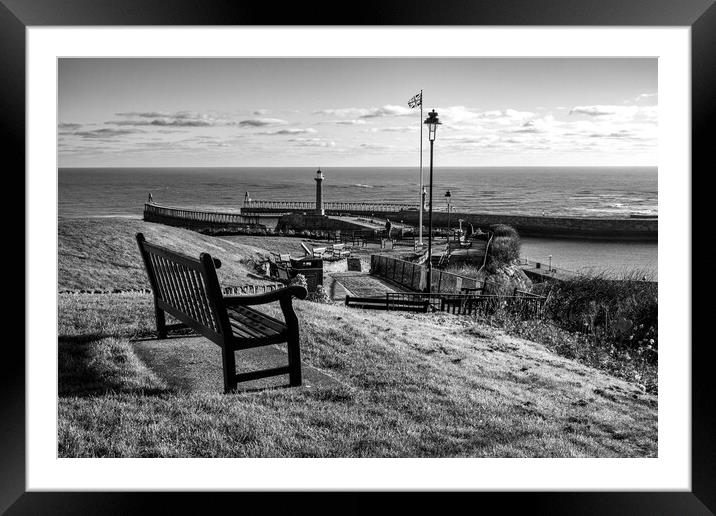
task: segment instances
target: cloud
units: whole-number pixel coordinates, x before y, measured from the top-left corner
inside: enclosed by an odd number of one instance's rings
[[[180,111],[172,113],[168,113],[155,111],[147,112],[122,112],[116,113],[116,116],[124,117],[129,119],[109,121],[105,123],[109,124],[123,126],[167,126],[190,127],[208,127],[218,125],[226,125],[230,123],[228,119],[207,114],[187,111]]]
[[[403,116],[413,114],[416,112],[408,107],[399,106],[395,105],[386,105],[379,108],[371,108],[368,113],[362,115],[362,118],[370,118],[392,116]]]
[[[140,133],[144,131],[133,129],[123,129],[105,128],[88,131],[78,131],[71,133],[71,134],[85,138],[104,138],[122,136],[132,134]]]
[[[414,126],[388,126],[390,127],[385,127],[377,128],[379,127],[374,127],[369,130],[372,132],[396,132],[400,133],[413,132],[418,130],[418,127]]]
[[[260,127],[276,125],[285,125],[289,123],[286,120],[273,118],[257,118],[255,119],[250,119],[242,120],[237,124],[242,127]]]
[[[591,106],[576,106],[570,109],[569,114],[582,114],[590,116],[602,116],[613,115],[624,108],[621,106],[596,105]]]
[[[151,112],[139,112],[133,111],[131,112],[121,112],[115,113],[116,116],[127,117],[152,118],[156,118],[169,117],[173,115],[165,112],[159,112],[155,111]],[[183,111],[179,113],[184,113]]]
[[[276,135],[285,135],[308,134],[312,134],[318,132],[312,128],[287,128],[279,130],[276,131],[259,133],[259,134]]]
[[[366,124],[366,121],[362,119],[349,119],[347,120],[339,120],[333,121],[333,123],[341,125],[362,125]]]
[[[289,124],[286,120],[266,117],[246,119],[237,122],[225,114],[203,113],[188,111],[180,111],[171,113],[156,111],[148,111],[146,112],[121,112],[115,114],[125,119],[109,121],[105,123],[120,126],[147,126],[200,127],[234,126],[247,127],[260,127]],[[261,109],[253,112],[257,115],[266,113],[268,111]]]
[[[381,107],[364,108],[352,107],[336,109],[327,109],[316,111],[313,114],[335,116],[348,119],[375,118],[397,116],[403,116],[413,114],[415,111],[407,107],[395,105],[385,105]]]
[[[390,150],[395,148],[395,146],[393,145],[384,144],[370,143],[361,143],[359,146],[360,148],[372,150]]]
[[[653,105],[647,106],[641,106],[631,105],[627,106],[611,105],[590,105],[586,106],[576,106],[570,109],[569,114],[577,114],[586,115],[590,117],[618,119],[625,121],[639,119],[652,121],[656,121],[658,113],[658,107]]]
[[[81,124],[75,123],[59,123],[58,126],[59,129],[63,129],[74,130],[81,128]]]
[[[300,146],[313,147],[335,147],[335,141],[326,141],[319,138],[294,138],[287,141],[291,142],[296,143]]]
[[[639,95],[635,98],[635,102],[640,103],[638,102],[647,101],[657,101],[658,103],[658,93],[643,93]]]
[[[450,106],[445,108],[441,108],[438,113],[439,117],[444,124],[479,123],[487,121],[504,125],[526,120],[535,116],[534,112],[521,111],[512,109],[481,111],[476,110],[462,106]]]

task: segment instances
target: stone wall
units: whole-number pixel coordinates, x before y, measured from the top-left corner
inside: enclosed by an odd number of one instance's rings
[[[549,217],[512,215],[461,213],[450,213],[450,221],[453,228],[458,226],[458,219],[463,219],[463,229],[471,222],[475,228],[480,227],[484,228],[492,224],[504,224],[512,226],[523,236],[599,239],[610,239],[644,241],[658,241],[658,219],[621,218],[623,219],[608,218]],[[395,219],[409,224],[418,225],[418,212],[403,212],[394,214]],[[433,212],[433,227],[446,227],[448,223],[448,214],[444,212]],[[422,221],[427,225],[427,215]]]

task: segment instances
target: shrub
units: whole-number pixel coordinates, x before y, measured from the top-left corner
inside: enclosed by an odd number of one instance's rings
[[[638,271],[633,271],[618,279],[612,278],[602,274],[553,283],[549,291],[549,298],[545,308],[552,319],[563,328],[590,335],[595,344],[613,347],[617,350],[633,353],[652,363],[656,363],[658,352],[658,283],[640,280],[644,275]]]
[[[323,285],[317,285],[315,292],[310,293],[306,298],[310,301],[326,304],[330,304],[332,301],[330,297],[325,289]]]
[[[308,291],[308,286],[307,281],[304,275],[300,274],[297,274],[296,276],[289,281],[289,285],[294,286],[301,286],[307,289]]]
[[[519,239],[519,235],[517,231],[511,226],[503,224],[494,224],[489,226],[490,231],[493,233],[494,237],[513,237]]]
[[[494,236],[489,248],[487,264],[489,269],[494,270],[497,266],[504,265],[509,265],[520,258],[520,243],[519,236]]]

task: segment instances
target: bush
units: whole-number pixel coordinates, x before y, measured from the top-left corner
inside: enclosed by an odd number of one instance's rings
[[[500,311],[486,318],[485,322],[491,326],[497,327],[512,335],[540,343],[559,355],[607,372],[617,377],[642,385],[646,392],[658,394],[658,365],[642,356],[618,350],[608,345],[604,346],[594,342],[589,336],[582,333],[569,331],[548,320],[525,319],[505,311]]]
[[[551,285],[546,309],[550,317],[563,328],[589,335],[596,345],[612,347],[618,351],[627,352],[642,358],[652,363],[656,363],[658,354],[658,283],[636,279],[644,277],[641,272],[636,271],[625,274],[621,279],[610,278],[603,274],[560,282]]]
[[[297,274],[296,276],[289,281],[289,285],[292,286],[300,286],[308,290],[308,286],[307,281],[304,275],[300,274]]]
[[[307,298],[310,302],[311,301],[324,304],[330,304],[332,301],[330,297],[325,289],[323,285],[317,285],[315,292],[310,293]]]
[[[517,231],[511,226],[503,224],[494,224],[489,226],[489,230],[493,233],[494,237],[511,237],[519,239],[519,235]]]
[[[520,258],[520,250],[521,246],[519,236],[494,236],[489,248],[487,265],[490,270],[494,271],[495,268],[501,265],[507,265],[511,264]]]

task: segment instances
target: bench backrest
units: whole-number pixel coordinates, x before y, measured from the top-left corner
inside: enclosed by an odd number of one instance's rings
[[[216,273],[215,260],[207,253],[202,253],[199,260],[181,254],[145,241],[143,234],[139,233],[136,237],[158,308],[162,309],[192,328],[208,337],[220,335],[225,324],[226,315],[221,301],[222,297]]]

